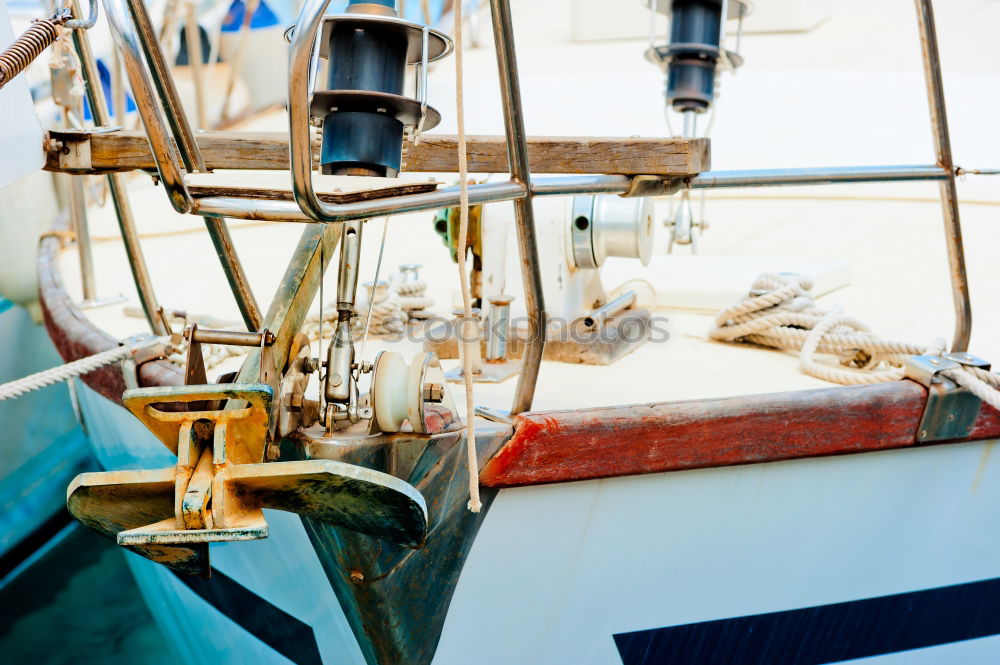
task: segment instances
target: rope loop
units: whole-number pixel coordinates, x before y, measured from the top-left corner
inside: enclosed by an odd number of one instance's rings
[[[902,379],[906,356],[926,354],[939,355],[943,352],[943,341],[936,341],[927,347],[879,338],[864,322],[845,314],[839,306],[827,311],[817,305],[811,292],[813,284],[809,278],[791,273],[764,273],[755,279],[747,296],[718,314],[709,336],[714,340],[735,343],[752,343],[781,350],[798,351],[802,372],[823,380],[846,385],[869,384]],[[818,359],[819,354],[836,356],[836,366]]]

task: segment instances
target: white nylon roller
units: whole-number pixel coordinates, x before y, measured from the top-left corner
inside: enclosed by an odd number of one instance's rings
[[[378,430],[387,433],[397,433],[403,424],[409,417],[410,405],[410,367],[399,352],[382,351],[377,357],[373,374],[371,393],[375,417]]]

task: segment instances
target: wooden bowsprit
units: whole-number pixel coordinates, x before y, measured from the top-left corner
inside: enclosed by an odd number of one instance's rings
[[[176,467],[152,470],[83,473],[69,486],[67,504],[72,515],[91,528],[116,540],[119,545],[178,571],[206,576],[210,574],[209,543],[265,539],[269,534],[263,508],[289,511],[412,548],[422,547],[427,533],[427,507],[419,491],[399,478],[363,467],[327,459],[263,463],[271,421],[272,387],[249,383],[137,389],[125,392],[121,401],[177,458]],[[226,403],[228,408],[190,411],[180,410],[191,404]]]

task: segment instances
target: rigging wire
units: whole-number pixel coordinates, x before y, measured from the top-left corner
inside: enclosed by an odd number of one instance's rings
[[[364,330],[358,354],[358,359],[363,359],[364,355],[364,351],[369,331],[373,307],[375,302],[373,285],[372,293],[369,298],[368,307],[365,322]],[[378,257],[375,271],[374,284],[378,283],[386,243],[388,224],[391,217],[385,216],[384,221]]]

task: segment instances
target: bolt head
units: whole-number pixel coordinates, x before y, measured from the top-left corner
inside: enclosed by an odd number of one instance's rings
[[[435,383],[425,383],[422,388],[422,396],[424,401],[437,403],[442,401],[444,397],[444,393],[445,389],[443,385]]]

